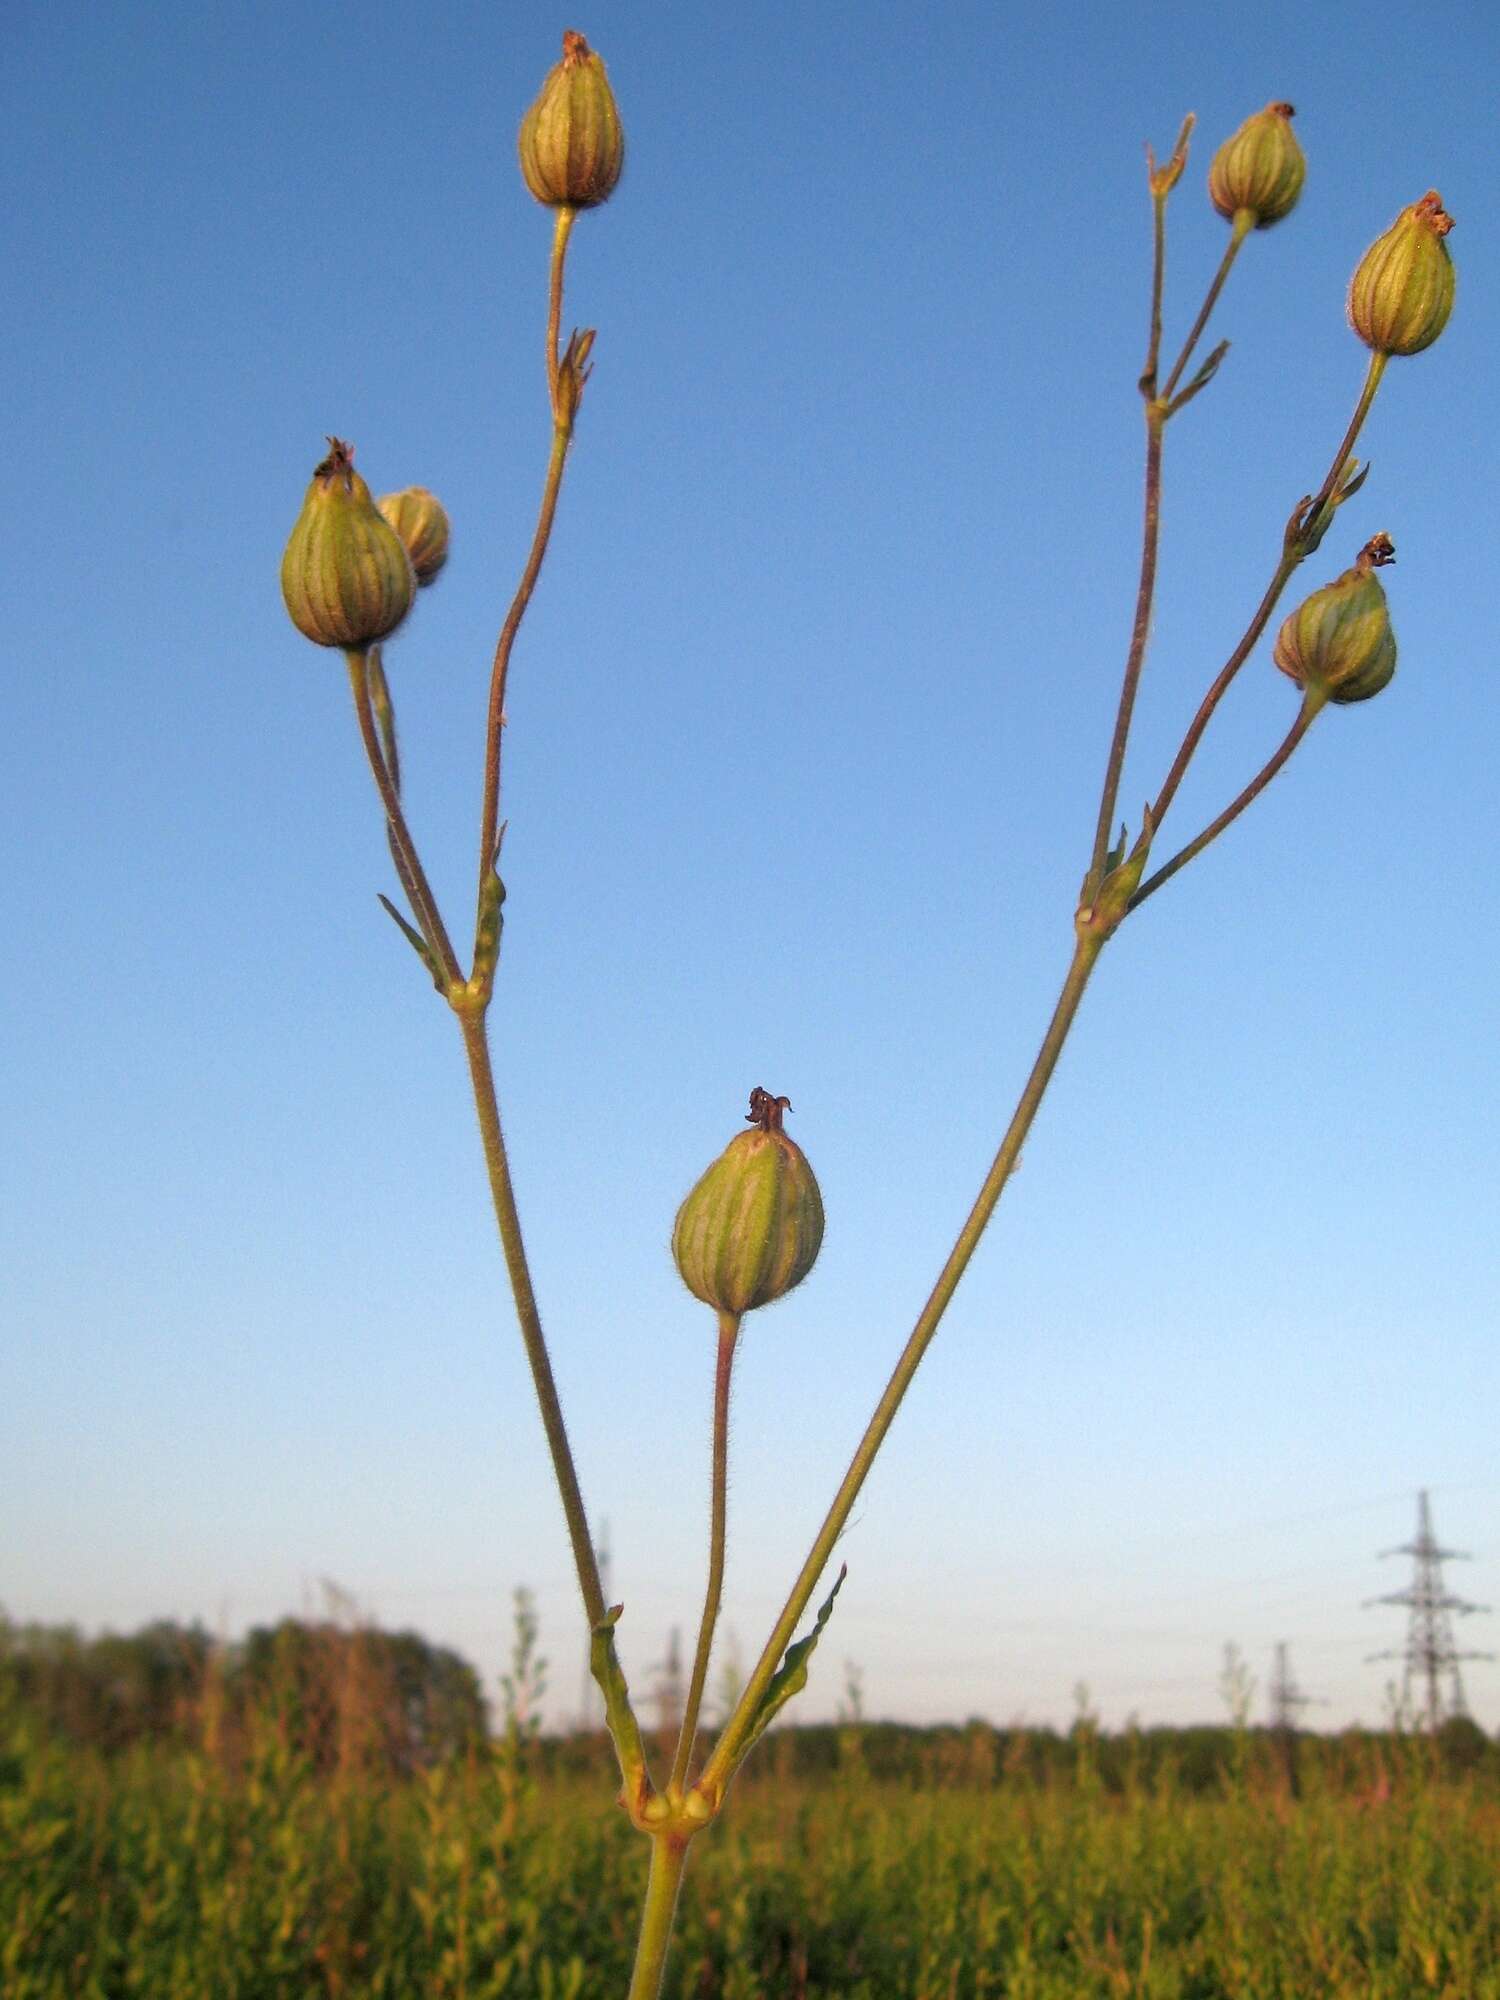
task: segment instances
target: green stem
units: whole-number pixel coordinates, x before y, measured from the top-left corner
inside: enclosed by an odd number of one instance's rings
[[[557,211],[550,267],[547,343],[547,375],[549,402],[553,418],[553,437],[536,530],[522,576],[500,632],[494,656],[488,702],[479,863],[479,892],[482,904],[486,884],[495,861],[499,814],[501,741],[509,666],[515,639],[533,594],[550,539],[573,428],[559,422],[558,380],[558,346],[567,245],[577,211],[564,206]]]
[[[721,1735],[696,1787],[716,1806],[738,1762],[763,1695],[804,1614],[881,1444],[1015,1167],[1070,1030],[1104,940],[1093,934],[1080,936],[1050,1022],[1026,1084],[988,1174],[912,1332],[864,1434],[798,1578],[736,1708]]]
[[[501,1126],[483,1010],[470,1008],[458,1010],[467,1056],[496,1217],[524,1343],[562,1501],[580,1587],[591,1630],[603,1622],[606,1610],[596,1557],[529,1272]]]
[[[1147,444],[1142,552],[1134,620],[1102,793],[1090,867],[1090,882],[1100,880],[1109,848],[1125,753],[1150,627],[1159,537],[1163,430],[1166,418],[1164,406],[1153,397],[1146,404]]]
[[[462,972],[407,826],[393,775],[383,754],[372,706],[366,648],[347,648],[345,653],[362,741],[386,815],[393,857],[423,932],[449,982],[462,982]]]
[[[549,305],[547,339],[547,371],[550,402],[555,423],[558,415],[557,376],[566,251],[578,210],[566,205],[557,208],[549,280]]]
[[[740,1315],[720,1311],[716,1362],[712,1452],[710,1554],[705,1600],[687,1696],[669,1783],[669,1792],[680,1792],[686,1783],[720,1604],[724,1570],[726,1513],[728,1415],[734,1351],[741,1321]]]
[[[1315,535],[1320,517],[1337,484],[1366,418],[1383,375],[1386,356],[1373,354],[1356,407],[1320,489],[1302,514],[1299,532],[1287,532],[1281,557],[1253,618],[1205,695],[1187,731],[1153,807],[1153,822],[1159,829],[1215,709],[1262,634],[1291,575],[1308,554],[1308,538]],[[1141,900],[1144,890],[1137,894],[1136,904]]]
[[[1225,810],[1194,839],[1145,881],[1130,900],[1126,912],[1133,912],[1151,895],[1221,834],[1261,793],[1287,762],[1309,729],[1325,701],[1308,689],[1297,718],[1282,744],[1257,775]]]
[[[658,2000],[672,1935],[677,1903],[685,1867],[690,1836],[675,1832],[664,1832],[652,1836],[652,1853],[635,1964],[627,2000]]]
[[[1163,404],[1169,401],[1205,328],[1245,238],[1254,224],[1254,211],[1241,208],[1234,217],[1230,239],[1218,269],[1177,360],[1159,394]]]

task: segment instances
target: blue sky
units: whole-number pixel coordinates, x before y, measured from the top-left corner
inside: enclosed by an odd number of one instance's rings
[[[194,1615],[225,1631],[318,1603],[322,1577],[498,1669],[516,1585],[536,1590],[559,1716],[577,1707],[581,1616],[487,1206],[457,1034],[373,899],[392,884],[339,660],[302,642],[279,605],[276,565],[325,431],[351,438],[374,489],[429,484],[455,519],[452,562],[389,651],[416,834],[451,911],[468,903],[488,656],[533,523],[548,435],[540,364],[549,220],[519,184],[513,133],[570,24],[608,60],[630,143],[619,195],[575,231],[567,316],[600,334],[551,558],[515,659],[507,756],[507,933],[493,1037],[524,1220],[588,1500],[610,1537],[626,1664],[641,1682],[701,1599],[713,1328],[666,1255],[673,1210],[762,1084],[789,1095],[830,1216],[814,1277],[746,1329],[736,1385],[726,1629],[752,1659],[1008,1116],[1064,967],[1129,625],[1136,562],[1149,217],[1141,148],[1201,119],[1169,240],[1168,327],[1181,335],[1225,241],[1203,185],[1215,145],[1269,98],[1291,99],[1310,169],[1297,213],[1247,245],[1213,325],[1234,346],[1217,382],[1169,431],[1160,600],[1124,801],[1133,819],[1265,583],[1289,506],[1322,476],[1363,375],[1342,294],[1364,246],[1430,185],[1457,217],[1458,309],[1435,349],[1392,366],[1364,441],[1375,471],[1301,579],[1311,589],[1385,528],[1401,668],[1380,701],[1326,717],[1272,793],[1110,946],[1024,1161],[844,1539],[851,1576],[801,1714],[831,1715],[852,1658],[875,1714],[1066,1718],[1081,1680],[1108,1722],[1212,1717],[1225,1640],[1264,1678],[1282,1638],[1323,1722],[1379,1718],[1401,1615],[1358,1606],[1406,1576],[1374,1551],[1407,1538],[1424,1483],[1468,1596],[1500,1604],[1494,757],[1500,713],[1493,592],[1495,19],[1489,7],[1201,9],[1085,7],[649,7],[244,7],[15,8],[0,138],[16,202],[3,333],[11,400],[1,833],[8,857],[3,1092],[0,1600],[12,1615],[115,1625]],[[1174,810],[1184,836],[1213,814],[1281,739],[1294,696],[1261,649],[1240,680]],[[1474,1666],[1471,1707],[1500,1725],[1500,1667]]]

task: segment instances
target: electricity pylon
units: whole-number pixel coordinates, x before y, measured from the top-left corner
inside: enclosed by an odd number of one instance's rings
[[[1408,1634],[1404,1650],[1390,1649],[1367,1657],[1371,1660],[1400,1659],[1403,1663],[1402,1701],[1407,1714],[1423,1713],[1428,1730],[1436,1732],[1448,1718],[1468,1715],[1459,1667],[1461,1660],[1493,1660],[1493,1653],[1457,1650],[1453,1640],[1452,1619],[1486,1611],[1490,1608],[1464,1600],[1444,1589],[1442,1566],[1446,1561],[1471,1559],[1467,1553],[1440,1547],[1432,1530],[1428,1492],[1419,1492],[1417,1535],[1414,1542],[1381,1552],[1382,1556],[1409,1555],[1414,1559],[1413,1582],[1403,1591],[1366,1600],[1366,1604],[1398,1604],[1409,1608]],[[1426,1697],[1417,1704],[1412,1699],[1417,1690]]]
[[[1272,1730],[1283,1735],[1292,1733],[1297,1727],[1298,1712],[1304,1707],[1315,1704],[1319,1698],[1304,1693],[1297,1683],[1290,1667],[1289,1647],[1285,1641],[1276,1645],[1274,1671],[1268,1687]]]

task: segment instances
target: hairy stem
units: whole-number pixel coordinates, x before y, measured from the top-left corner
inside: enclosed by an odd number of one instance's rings
[[[710,1555],[705,1600],[684,1711],[668,1789],[679,1792],[685,1784],[691,1759],[722,1592],[725,1550],[728,1423],[731,1376],[741,1316],[720,1311],[714,1395],[711,1490]]]
[[[1052,1076],[1104,941],[1097,935],[1080,936],[1055,1008],[1030,1074],[988,1174],[888,1382],[782,1612],[736,1708],[705,1767],[697,1787],[712,1804],[720,1799],[752,1729],[756,1710],[803,1615],[899,1407],[1017,1163],[1021,1149]]]
[[[652,1853],[636,1958],[627,2000],[658,2000],[674,1925],[676,1909],[691,1836],[676,1832],[663,1832],[652,1836]]]
[[[547,338],[547,373],[550,403],[555,424],[558,418],[557,375],[566,252],[577,210],[564,204],[557,209],[549,279],[549,304]]]
[[[1311,726],[1324,702],[1309,690],[1294,724],[1283,742],[1261,770],[1228,807],[1195,838],[1145,881],[1130,900],[1126,910],[1132,912],[1232,824],[1261,793],[1287,762]]]
[[[459,1012],[495,1212],[521,1330],[564,1511],[581,1593],[591,1629],[603,1623],[606,1610],[596,1557],[529,1272],[502,1131],[483,1011],[468,1008]]]
[[[547,345],[547,375],[549,402],[553,418],[553,437],[536,530],[522,576],[500,632],[493,660],[487,714],[479,864],[480,897],[494,865],[499,813],[501,748],[506,690],[511,655],[519,628],[529,605],[550,541],[572,430],[571,424],[559,421],[558,346],[567,246],[576,211],[564,206],[557,211],[550,270]]]
[[[406,822],[394,779],[381,747],[371,700],[367,650],[349,647],[345,652],[361,737],[385,812],[393,856],[403,887],[410,897],[420,926],[446,977],[452,982],[460,982],[463,976]]]

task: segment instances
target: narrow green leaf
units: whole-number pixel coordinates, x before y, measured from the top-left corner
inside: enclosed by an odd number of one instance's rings
[[[480,892],[476,933],[473,975],[486,989],[492,981],[498,960],[503,919],[502,908],[506,893],[499,875],[492,867],[483,880]]]
[[[649,1797],[651,1788],[640,1730],[631,1706],[626,1681],[617,1655],[614,1629],[623,1611],[623,1605],[616,1605],[607,1612],[604,1621],[591,1631],[590,1670],[604,1697],[607,1726],[614,1744],[625,1793],[628,1798],[642,1804]]]
[[[782,1708],[805,1687],[808,1679],[808,1662],[831,1616],[835,1600],[847,1574],[847,1566],[842,1566],[830,1593],[818,1612],[813,1628],[806,1636],[789,1646],[782,1664],[770,1682],[752,1721],[741,1758],[747,1755]]]
[[[429,973],[438,992],[446,995],[447,985],[440,972],[434,956],[424,938],[401,914],[393,904],[383,893],[377,898],[410,943]]]

